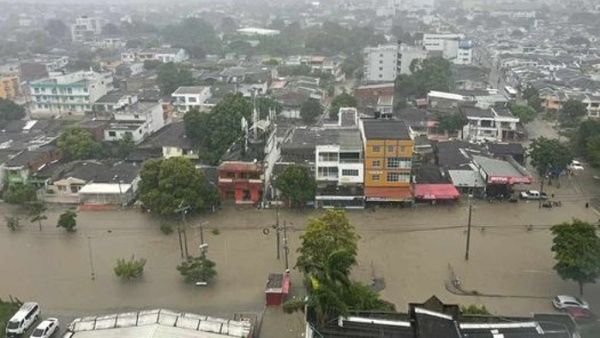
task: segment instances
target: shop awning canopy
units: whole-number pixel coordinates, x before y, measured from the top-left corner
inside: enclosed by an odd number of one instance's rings
[[[423,200],[443,200],[458,199],[460,194],[453,184],[415,184],[415,198]]]
[[[379,202],[399,202],[408,201],[412,200],[412,192],[410,187],[365,187],[365,194],[366,200],[370,201]]]

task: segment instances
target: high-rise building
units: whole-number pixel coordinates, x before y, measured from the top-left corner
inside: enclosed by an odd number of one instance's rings
[[[440,56],[456,64],[472,64],[473,48],[473,44],[471,40],[466,40],[464,34],[424,34],[423,39],[423,47],[428,51],[434,53],[440,53]]]
[[[71,27],[71,33],[73,42],[84,42],[92,40],[96,36],[100,35],[102,32],[102,27],[105,21],[105,20],[95,17],[82,16],[77,18],[75,23]]]
[[[387,82],[394,81],[398,73],[398,53],[399,49],[397,44],[390,44],[386,45],[380,45],[376,47],[368,47],[363,50],[364,58],[364,70],[363,79],[367,82]]]

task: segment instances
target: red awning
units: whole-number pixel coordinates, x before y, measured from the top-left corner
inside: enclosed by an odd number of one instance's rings
[[[423,200],[431,200],[458,199],[460,194],[453,184],[415,184],[415,198]]]
[[[392,202],[403,201],[408,201],[412,200],[412,192],[410,187],[365,187],[365,196],[367,200],[374,201],[379,201],[384,202],[388,201]]]

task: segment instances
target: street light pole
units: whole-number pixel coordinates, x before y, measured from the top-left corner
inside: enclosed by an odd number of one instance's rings
[[[472,206],[470,198],[469,200],[468,219],[467,237],[466,244],[465,260],[467,261],[469,260],[470,242],[471,231],[472,215]]]
[[[288,244],[287,231],[287,225],[286,221],[283,222],[284,242],[284,248],[285,260],[285,264],[286,272],[289,268],[288,254],[289,252]]]
[[[279,197],[277,193],[276,195],[277,199],[276,208],[276,222],[275,226],[276,232],[276,246],[277,256],[277,260],[280,260],[280,231],[279,226],[280,228],[279,221]]]

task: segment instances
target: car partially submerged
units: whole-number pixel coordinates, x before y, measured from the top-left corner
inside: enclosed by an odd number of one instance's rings
[[[544,200],[548,198],[547,194],[543,192],[540,192],[536,190],[529,190],[527,191],[522,191],[519,195],[521,199],[532,200],[540,200],[540,199]]]

